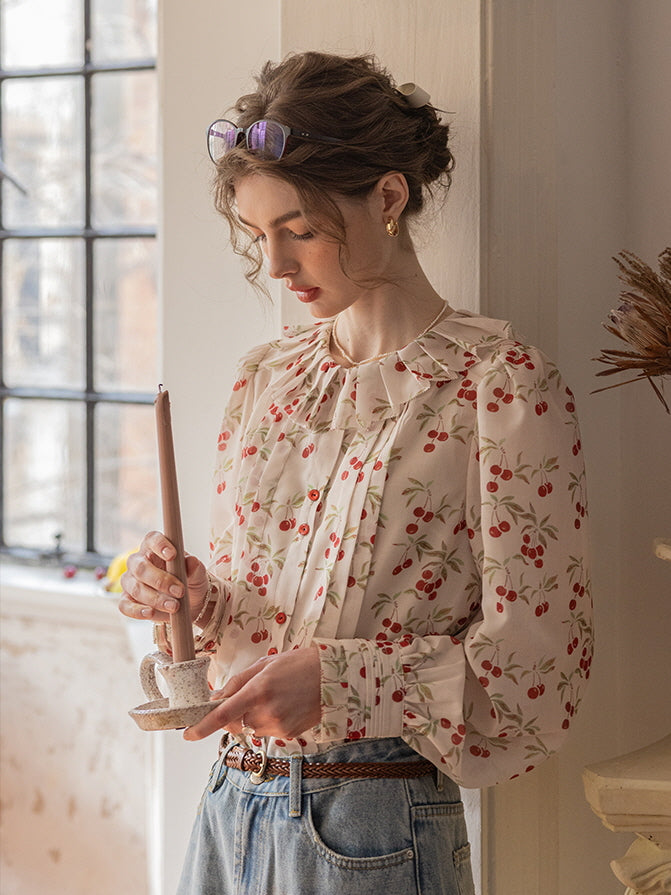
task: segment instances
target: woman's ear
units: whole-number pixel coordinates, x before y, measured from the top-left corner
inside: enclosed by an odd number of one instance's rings
[[[374,190],[379,202],[379,208],[385,222],[391,218],[398,220],[401,216],[407,204],[409,196],[408,184],[404,175],[399,172],[388,172],[380,178]]]

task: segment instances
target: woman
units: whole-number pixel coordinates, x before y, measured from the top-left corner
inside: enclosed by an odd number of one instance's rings
[[[255,92],[238,100],[233,121],[217,120],[208,131],[217,207],[229,221],[234,248],[248,259],[248,279],[256,284],[263,264],[321,321],[251,351],[241,363],[219,436],[209,566],[188,557],[188,595],[163,568],[174,549],[161,533],[150,533],[128,564],[120,611],[158,622],[158,641],[169,650],[165,623],[181,598],[189,599],[199,650],[212,654],[212,682],[223,702],[183,736],[192,741],[224,729],[222,745],[198,814],[179,893],[461,893],[473,891],[459,786],[482,787],[528,772],[559,747],[582,697],[592,652],[588,572],[583,561],[585,482],[573,397],[556,368],[540,352],[517,341],[507,324],[454,309],[432,288],[417,259],[408,227],[433,189],[448,187],[453,166],[446,127],[422,90],[400,92],[373,58],[304,53],[264,67]]]

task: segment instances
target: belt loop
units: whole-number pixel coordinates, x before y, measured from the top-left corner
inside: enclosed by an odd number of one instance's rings
[[[214,793],[221,785],[227,774],[228,770],[225,764],[225,760],[228,753],[235,744],[235,740],[231,737],[223,736],[219,748],[219,756],[212,769],[207,789],[210,793]]]
[[[290,757],[290,777],[289,800],[289,817],[300,817],[302,812],[302,767],[303,759],[301,755]]]
[[[438,792],[443,792],[445,787],[445,776],[440,769],[436,768],[436,788]]]

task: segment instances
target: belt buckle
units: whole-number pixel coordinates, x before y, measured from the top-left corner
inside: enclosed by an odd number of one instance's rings
[[[261,766],[258,771],[252,771],[250,774],[250,782],[255,785],[259,785],[267,780],[266,770],[268,759],[266,750],[262,749],[258,749],[254,754],[261,756]]]

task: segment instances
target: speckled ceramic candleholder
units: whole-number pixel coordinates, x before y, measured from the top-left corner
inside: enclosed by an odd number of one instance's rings
[[[196,724],[223,700],[212,701],[207,676],[210,659],[206,656],[183,662],[173,662],[169,656],[161,652],[155,652],[144,657],[140,667],[140,679],[144,691],[151,701],[136,707],[129,712],[140,728],[146,730],[179,729]],[[166,683],[168,695],[164,695],[157,683],[156,672],[157,667]]]

